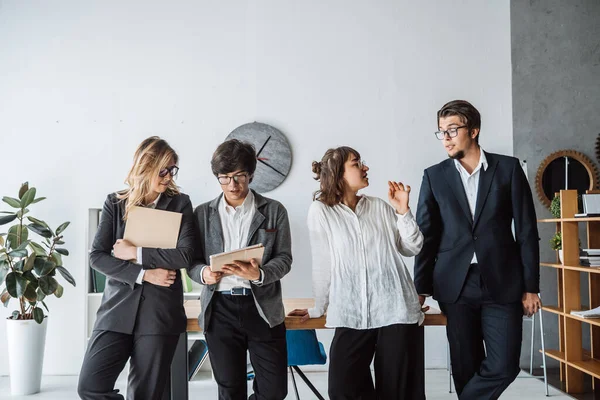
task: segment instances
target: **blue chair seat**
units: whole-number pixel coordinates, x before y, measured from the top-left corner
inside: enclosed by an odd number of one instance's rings
[[[299,400],[299,396],[294,375],[294,369],[319,400],[325,400],[306,376],[300,369],[299,366],[308,365],[322,365],[326,363],[327,357],[324,347],[317,339],[316,330],[288,330],[286,333],[287,344],[288,362],[293,382],[296,398]]]

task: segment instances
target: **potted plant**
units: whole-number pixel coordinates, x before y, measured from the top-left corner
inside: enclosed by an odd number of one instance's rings
[[[44,310],[49,311],[44,299],[51,295],[62,297],[63,287],[57,280],[57,272],[69,283],[75,286],[75,280],[63,265],[62,256],[68,256],[68,250],[60,246],[64,245],[62,234],[70,222],[65,222],[54,230],[45,222],[30,215],[28,207],[45,199],[45,197],[36,197],[36,189],[24,182],[19,191],[17,198],[3,196],[2,200],[15,210],[0,212],[0,225],[13,224],[5,233],[0,233],[0,300],[7,308],[11,299],[16,299],[18,307],[7,320],[8,355],[11,386],[11,392],[14,396],[39,392],[40,388],[45,342],[47,320]],[[32,233],[42,238],[41,244],[33,240]]]
[[[550,205],[550,211],[553,217],[556,218],[561,218],[560,200],[560,196],[559,195],[555,195]]]
[[[550,245],[552,249],[553,250],[557,250],[559,255],[559,259],[561,263],[563,262],[562,251],[562,235],[560,231],[559,231],[554,234],[550,240]]]

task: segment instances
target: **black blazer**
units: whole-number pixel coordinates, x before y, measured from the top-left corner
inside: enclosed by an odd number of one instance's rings
[[[458,298],[467,274],[472,257],[475,251],[483,279],[493,300],[498,303],[507,303],[520,301],[524,292],[539,293],[539,241],[536,217],[531,191],[523,171],[517,158],[485,152],[488,163],[488,169],[481,168],[475,214],[472,218],[464,188],[458,171],[452,159],[448,159],[425,170],[418,203],[417,222],[424,236],[424,246],[415,260],[415,285],[419,294],[431,294],[441,303],[454,303]],[[510,227],[514,219],[516,241]]]
[[[193,247],[195,238],[192,206],[188,195],[181,194],[170,197],[163,193],[157,204],[157,209],[183,213],[177,246],[175,249],[164,249],[142,248],[142,265],[118,259],[111,255],[112,248],[117,239],[123,238],[125,228],[124,213],[124,202],[118,200],[114,193],[107,196],[90,254],[90,263],[92,267],[107,276],[106,285],[98,312],[94,330],[105,330],[129,334],[135,333],[148,334],[181,334],[186,328],[186,317],[183,305],[183,291],[179,268],[189,268],[193,260],[194,251]],[[169,287],[161,287],[145,282],[141,285],[135,283],[141,269],[161,268],[177,270],[176,281]]]

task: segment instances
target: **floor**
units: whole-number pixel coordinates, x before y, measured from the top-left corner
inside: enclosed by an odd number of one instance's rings
[[[0,399],[21,400],[74,400],[78,399],[76,392],[77,376],[44,376],[42,382],[42,392],[29,396],[10,396],[10,383],[8,377],[0,377]],[[500,398],[504,400],[525,400],[545,399],[543,381],[529,377],[524,371]],[[447,370],[426,370],[426,394],[428,400],[456,399],[455,393],[449,394],[448,375]],[[217,399],[217,390],[215,382],[208,381],[191,382],[190,387],[190,399]],[[326,399],[327,372],[313,372],[306,375]],[[315,399],[314,395],[300,379],[296,376],[300,399]],[[550,387],[550,397],[555,400],[571,399],[573,398]],[[289,394],[286,399],[295,399],[291,377],[289,383]],[[124,384],[120,384],[119,388],[124,389]]]

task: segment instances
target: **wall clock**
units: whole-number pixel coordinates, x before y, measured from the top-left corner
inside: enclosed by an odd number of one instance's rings
[[[235,129],[227,136],[226,140],[236,139],[253,144],[257,153],[257,165],[253,180],[250,185],[251,188],[260,193],[268,192],[279,186],[285,179],[289,173],[292,161],[292,155],[291,148],[284,134],[277,129],[269,125],[257,122],[242,125]]]

